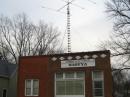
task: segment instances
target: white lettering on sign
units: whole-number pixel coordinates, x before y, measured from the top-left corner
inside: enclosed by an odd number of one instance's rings
[[[95,66],[95,59],[82,59],[80,60],[67,60],[61,61],[61,68],[67,68],[80,67],[91,67]]]

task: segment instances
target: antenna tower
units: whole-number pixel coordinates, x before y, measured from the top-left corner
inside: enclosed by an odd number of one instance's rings
[[[41,8],[46,8],[50,10],[60,12],[60,10],[61,10],[65,7],[67,6],[67,28],[68,42],[68,53],[71,53],[71,32],[70,25],[71,27],[70,23],[71,25],[70,20],[70,4],[74,5],[75,6],[80,7],[82,9],[86,9],[76,4],[71,3],[76,0],[70,0],[72,1],[68,0],[67,1],[65,0],[61,0],[67,3],[66,4],[57,10],[51,8],[43,7]],[[97,4],[91,0],[87,0],[89,1],[95,4]]]
[[[56,11],[59,11],[65,7],[67,6],[67,28],[68,42],[68,53],[71,53],[71,34],[70,29],[71,31],[70,26],[70,3],[71,5],[74,0],[69,1],[71,0],[65,1],[67,4],[62,7]]]
[[[71,51],[71,42],[70,29],[70,4],[69,0],[68,0],[67,13],[67,28],[68,40],[68,53],[72,52]]]

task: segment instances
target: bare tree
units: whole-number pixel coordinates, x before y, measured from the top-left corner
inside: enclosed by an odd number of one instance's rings
[[[126,75],[126,72],[124,71],[120,71],[119,69],[117,70],[113,70],[112,74],[113,76],[113,97],[125,97],[125,84],[127,79],[125,75]]]
[[[113,32],[110,37],[110,40],[107,41],[101,44],[100,47],[101,45],[103,49],[110,49],[112,53],[112,57],[114,57],[114,59],[116,63],[116,64],[120,65],[121,68],[125,68],[124,67],[128,68],[130,63],[130,4],[129,0],[110,0],[106,2],[106,12],[111,18],[112,16],[112,18],[114,22],[113,28]]]
[[[112,67],[114,68],[112,72],[113,74],[113,90],[114,88],[113,95],[115,97],[126,97],[125,94],[125,85],[128,80],[127,77],[129,75],[130,65],[130,1],[128,0],[110,0],[106,2],[106,12],[109,16],[109,17],[113,19],[114,22],[113,27],[113,31],[111,35],[109,40],[101,43],[100,45],[99,43],[99,48],[102,49],[110,49],[112,54],[111,55],[112,63]]]
[[[25,14],[20,14],[15,16],[13,17],[15,18],[11,18],[2,16],[0,18],[0,49],[3,56],[9,60],[13,62],[17,63],[18,57],[21,56],[38,55],[42,55],[56,53],[57,50],[59,50],[60,41],[58,40],[60,34],[57,28],[55,28],[51,25],[49,25],[41,21],[37,25],[31,22]]]
[[[105,11],[109,14],[110,14],[111,17],[113,17],[115,22],[114,23],[114,30],[118,30],[117,31],[121,29],[125,31],[125,32],[129,31],[130,21],[130,14],[129,16],[130,10],[130,1],[128,0],[109,0],[106,4],[107,10]]]

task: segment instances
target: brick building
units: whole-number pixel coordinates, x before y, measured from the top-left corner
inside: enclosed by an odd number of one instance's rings
[[[112,79],[110,61],[110,53],[107,49],[106,51],[96,51],[88,52],[74,53],[56,54],[52,55],[36,56],[32,56],[20,57],[19,63],[18,78],[18,96],[16,97],[27,97],[25,96],[31,97],[35,96],[40,97],[112,97]]]

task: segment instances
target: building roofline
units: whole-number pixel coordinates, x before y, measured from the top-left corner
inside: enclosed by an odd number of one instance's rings
[[[22,58],[31,58],[34,57],[32,58],[39,57],[48,57],[59,56],[70,55],[83,54],[88,54],[101,53],[109,53],[110,55],[110,50],[98,50],[100,51],[95,51],[81,52],[77,52],[67,53],[53,54],[46,55],[42,55],[28,56],[20,56],[19,59]]]

